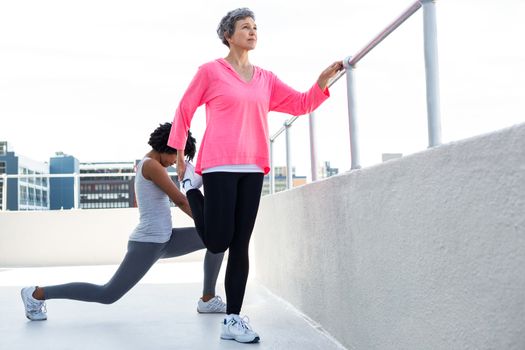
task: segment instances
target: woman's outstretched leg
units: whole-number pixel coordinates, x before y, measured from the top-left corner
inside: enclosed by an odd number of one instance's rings
[[[25,308],[27,318],[31,320],[43,320],[47,319],[45,305],[44,301],[50,299],[66,299],[106,304],[110,304],[118,300],[134,286],[135,286],[151,267],[160,257],[164,244],[128,241],[128,250],[121,264],[109,282],[103,285],[99,285],[90,283],[77,282],[59,285],[40,287],[27,287],[22,289],[21,295]]]
[[[67,299],[106,304],[111,304],[118,300],[134,286],[135,286],[151,267],[160,257],[164,244],[130,241],[128,243],[128,250],[121,264],[109,282],[103,285],[99,285],[79,282],[52,286],[43,287],[44,300],[53,299]]]

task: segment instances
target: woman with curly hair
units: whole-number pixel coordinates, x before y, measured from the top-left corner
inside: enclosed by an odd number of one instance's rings
[[[172,228],[170,200],[174,202],[182,211],[191,217],[191,211],[187,199],[179,190],[167,173],[167,168],[176,162],[177,151],[166,145],[172,123],[165,123],[156,128],[150,136],[149,143],[152,148],[136,166],[135,189],[140,217],[140,221],[130,236],[126,255],[112,278],[104,285],[77,282],[59,285],[39,287],[32,286],[21,289],[21,295],[25,308],[26,317],[31,320],[47,320],[45,300],[54,299],[64,299],[111,304],[118,300],[137,284],[158,259],[176,257],[206,248],[194,227]],[[204,281],[203,296],[198,302],[197,311],[201,313],[225,313],[226,306],[219,296],[215,296],[215,285],[224,254],[213,254],[207,250],[204,261]],[[195,140],[188,131],[184,152],[189,161],[195,156]]]

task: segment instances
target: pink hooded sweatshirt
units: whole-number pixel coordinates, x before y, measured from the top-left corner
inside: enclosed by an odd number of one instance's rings
[[[222,165],[255,164],[264,170],[265,175],[269,172],[269,135],[267,117],[269,111],[283,112],[297,116],[309,113],[314,110],[329,97],[328,88],[323,92],[316,82],[306,93],[300,93],[283,83],[273,73],[255,66],[252,80],[248,82],[244,81],[228,62],[221,58],[205,64],[200,67],[185,93],[176,111],[169,137],[168,146],[177,149],[184,149],[189,128],[196,109],[206,103],[206,128],[201,144],[196,163],[196,172],[202,174],[202,170]]]

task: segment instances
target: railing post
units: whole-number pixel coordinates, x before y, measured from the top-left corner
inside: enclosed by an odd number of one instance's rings
[[[317,148],[315,130],[315,112],[311,112],[309,116],[309,122],[310,144],[311,166],[311,176],[312,182],[316,181],[317,179]]]
[[[50,201],[51,193],[50,188],[51,188],[50,184],[50,180],[51,180],[50,176],[48,176],[46,177],[47,189],[47,195],[46,200],[47,206],[47,210],[49,210],[51,209],[51,205]],[[43,177],[42,179],[44,179]]]
[[[343,60],[344,67],[346,71],[347,91],[348,110],[349,126],[350,145],[351,159],[351,170],[360,168],[359,150],[358,133],[358,127],[356,113],[355,102],[354,81],[353,72],[354,68],[350,65],[351,55]]]
[[[274,144],[274,140],[270,139],[270,164],[269,183],[269,193],[271,194],[275,193],[275,182],[274,167],[273,148]]]
[[[2,211],[7,211],[7,174],[5,173],[3,174],[2,175]]]
[[[293,185],[292,178],[292,174],[291,153],[291,138],[290,131],[291,125],[290,125],[287,120],[284,125],[285,127],[286,152],[286,158],[287,178],[286,187],[287,189],[291,189]]]
[[[426,82],[427,111],[429,147],[433,147],[441,144],[440,100],[439,87],[438,53],[437,40],[437,29],[435,4],[435,0],[421,0],[423,7],[424,43]]]
[[[74,174],[73,172],[74,184],[74,209],[78,209],[79,207],[80,190],[79,179],[79,174],[75,172]]]

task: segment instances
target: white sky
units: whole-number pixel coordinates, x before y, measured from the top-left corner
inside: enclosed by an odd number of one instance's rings
[[[313,84],[321,70],[335,60],[354,54],[414,1],[410,0],[242,1],[222,0],[162,1],[96,0],[88,1],[0,0],[0,140],[7,140],[12,151],[36,160],[46,161],[58,150],[74,156],[81,161],[131,161],[142,157],[148,150],[147,140],[151,131],[161,122],[171,121],[179,100],[199,65],[228,53],[214,33],[220,18],[230,9],[247,6],[255,12],[259,35],[258,47],[251,55],[251,62],[275,73],[284,81],[298,90],[306,90]],[[523,44],[525,4],[524,0],[438,0],[437,9],[443,142],[449,142],[525,122],[525,49]],[[379,163],[382,153],[398,152],[408,154],[427,148],[427,135],[421,10],[361,61],[356,72],[357,105],[362,165]],[[319,161],[328,160],[342,171],[350,167],[345,84],[343,78],[332,87],[332,97],[317,110]],[[292,151],[298,174],[309,175],[308,120],[304,118],[294,124]],[[204,129],[204,107],[194,117],[192,128],[199,141]],[[272,112],[269,117],[271,134],[279,129],[288,116]],[[276,165],[284,164],[284,134],[276,144]]]

